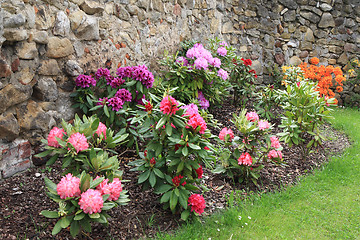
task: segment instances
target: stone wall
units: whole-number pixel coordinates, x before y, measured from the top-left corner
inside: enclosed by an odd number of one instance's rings
[[[69,96],[74,89],[74,78],[81,73],[92,73],[99,67],[108,66],[113,73],[118,66],[145,64],[154,72],[159,70],[158,61],[163,55],[165,49],[174,52],[179,48],[179,42],[188,39],[196,39],[204,42],[209,37],[218,37],[227,41],[237,48],[241,56],[251,58],[261,81],[267,83],[271,80],[269,76],[275,64],[296,64],[313,56],[319,57],[322,64],[332,64],[344,66],[348,60],[359,54],[360,40],[359,26],[360,18],[360,7],[359,0],[299,0],[295,1],[283,0],[266,1],[250,0],[111,0],[92,1],[88,0],[2,0],[0,16],[0,147],[3,151],[0,156],[0,171],[4,177],[23,169],[20,160],[13,161],[8,159],[20,159],[23,154],[7,154],[12,149],[20,149],[27,140],[33,147],[55,125],[59,123],[61,119],[70,120],[74,114]],[[345,89],[345,95],[353,89]]]

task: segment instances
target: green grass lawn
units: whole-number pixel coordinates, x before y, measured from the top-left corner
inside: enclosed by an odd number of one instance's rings
[[[321,169],[308,176],[304,177],[297,186],[292,186],[281,192],[264,194],[260,198],[240,204],[241,207],[231,208],[221,213],[212,216],[205,220],[205,224],[191,223],[185,225],[172,235],[158,234],[158,239],[269,239],[360,239],[360,136],[360,112],[352,109],[337,109],[334,114],[333,126],[338,129],[342,129],[352,139],[353,145],[339,156],[333,156],[328,164]]]

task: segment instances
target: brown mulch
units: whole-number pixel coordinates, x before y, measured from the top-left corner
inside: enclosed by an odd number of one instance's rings
[[[59,207],[45,195],[46,190],[43,178],[48,177],[56,183],[60,181],[62,171],[59,163],[49,167],[41,166],[32,168],[11,178],[0,181],[0,239],[72,239],[68,230],[63,230],[55,237],[50,234],[55,223],[55,219],[48,219],[38,214],[43,210],[55,210]],[[338,154],[350,144],[346,136],[326,125],[322,129],[329,140],[325,141],[322,147],[317,148],[305,161],[300,160],[299,147],[289,148],[283,144],[284,165],[269,164],[263,169],[259,181],[260,189],[253,184],[241,185],[237,183],[234,187],[231,181],[225,177],[213,174],[205,169],[203,181],[210,191],[203,193],[207,206],[205,210],[205,215],[226,207],[227,203],[226,197],[234,190],[241,190],[245,193],[253,191],[262,193],[277,190],[282,187],[296,183],[301,175],[308,174],[326,162],[330,154]],[[150,191],[143,191],[137,183],[137,173],[129,171],[131,167],[127,165],[128,162],[136,159],[136,155],[130,151],[121,156],[121,167],[124,172],[123,178],[131,181],[123,184],[125,189],[129,191],[131,202],[127,205],[113,209],[108,213],[112,216],[108,227],[92,223],[92,235],[84,238],[89,239],[136,239],[155,236],[158,231],[164,232],[174,230],[182,223],[179,215],[173,215],[168,211],[163,209],[156,195]],[[237,112],[241,109],[232,106],[229,102],[225,102],[222,107],[214,109],[212,113],[217,120],[227,127],[231,126],[230,120],[233,112]],[[218,130],[212,128],[213,134],[218,134]],[[281,131],[275,126],[274,133]],[[273,122],[276,126],[279,122]]]

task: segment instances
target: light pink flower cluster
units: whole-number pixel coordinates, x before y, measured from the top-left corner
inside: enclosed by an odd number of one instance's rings
[[[121,192],[122,192],[122,187],[121,182],[118,178],[114,178],[113,181],[114,182],[108,183],[109,179],[105,179],[97,186],[97,190],[99,190],[101,194],[101,195],[110,194],[109,198],[107,199],[110,201],[114,201],[118,200],[119,197]]]
[[[107,128],[106,125],[100,122],[99,123],[98,127],[95,133],[99,136],[102,134],[103,134],[105,140],[106,138],[106,132]]]
[[[193,194],[189,197],[188,202],[189,204],[187,205],[191,206],[191,211],[194,211],[200,215],[204,212],[205,206],[206,208],[205,199],[199,194]]]
[[[176,60],[176,62],[185,65],[183,66],[188,66],[189,64],[188,60],[184,57],[178,57]]]
[[[246,152],[244,153],[239,157],[238,162],[239,165],[244,165],[251,166],[252,164],[252,158],[249,153]]]
[[[69,143],[73,145],[77,153],[80,151],[81,151],[85,150],[89,148],[89,145],[86,138],[84,134],[80,134],[79,132],[73,134],[69,137],[68,142]]]
[[[220,68],[221,64],[221,60],[218,58],[212,58],[212,60],[211,58],[209,62],[210,64],[211,65],[215,67]]]
[[[218,72],[217,76],[221,77],[224,81],[228,79],[229,75],[228,77],[228,72],[223,69],[219,69]]]
[[[276,136],[272,136],[271,138],[270,136],[271,146],[272,147],[276,149],[281,148],[281,145],[278,138]]]
[[[195,67],[195,68],[200,70],[202,69],[207,70],[208,68],[208,62],[205,58],[201,57],[199,58],[198,58],[194,61]]]
[[[61,199],[65,199],[69,197],[79,197],[81,192],[80,189],[80,179],[76,177],[73,177],[71,173],[70,173],[63,177],[62,177],[61,181],[57,184],[57,192]]]
[[[101,211],[104,202],[101,194],[100,191],[99,191],[92,189],[88,189],[87,191],[82,193],[79,201],[80,209],[81,209],[85,212],[84,213],[90,214],[102,212]]]
[[[266,121],[259,121],[258,124],[259,130],[262,130],[270,128],[270,124]]]
[[[56,137],[63,139],[63,135],[65,134],[66,136],[66,132],[62,129],[60,129],[56,127],[54,127],[50,132],[47,139],[48,143],[48,146],[50,146],[58,148],[60,147],[60,145],[56,139]]]
[[[259,117],[257,113],[255,112],[248,112],[246,115],[247,120],[252,122],[259,121]]]
[[[194,114],[197,114],[198,112],[198,106],[196,104],[192,103],[191,104],[182,106],[181,109],[186,109],[186,111],[184,115],[185,116],[190,116]]]
[[[278,158],[282,159],[282,155],[281,151],[271,150],[270,152],[269,150],[268,157],[269,159]]]
[[[222,129],[219,134],[219,138],[224,141],[225,141],[226,135],[229,135],[230,136],[229,141],[232,141],[233,137],[234,139],[234,134],[232,130],[229,128],[228,130],[226,127]]]
[[[200,91],[198,91],[198,101],[201,108],[202,109],[207,109],[210,105],[209,101],[205,98],[204,94]]]
[[[161,102],[160,105],[160,110],[165,114],[170,115],[175,114],[178,109],[177,107],[178,105],[177,101],[172,97],[170,96],[165,96]]]
[[[219,47],[217,50],[217,54],[224,57],[227,55],[227,51],[225,47]]]

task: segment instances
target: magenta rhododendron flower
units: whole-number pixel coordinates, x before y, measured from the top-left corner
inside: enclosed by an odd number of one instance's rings
[[[130,92],[126,89],[120,89],[116,92],[115,97],[117,97],[121,99],[125,102],[126,101],[130,102],[132,100],[132,96]]]
[[[177,108],[178,104],[177,102],[173,97],[169,96],[165,96],[161,102],[160,105],[160,109],[163,113],[164,114],[170,115],[175,114],[177,110],[180,110]]]
[[[114,182],[108,183],[109,179],[105,179],[98,185],[96,189],[100,191],[101,195],[109,194],[110,195],[108,199],[110,201],[114,201],[118,200],[119,197],[121,192],[122,192],[122,188],[121,181],[118,179],[120,178],[114,178],[113,181]]]
[[[258,121],[259,119],[259,117],[257,113],[255,112],[248,112],[246,115],[247,120],[253,122]]]
[[[270,126],[268,122],[266,121],[259,121],[258,124],[259,130],[261,130],[268,129]]]
[[[269,159],[278,158],[282,159],[282,155],[281,151],[271,150],[270,152],[269,150],[268,157]]]
[[[272,147],[274,148],[277,149],[281,147],[279,140],[276,136],[272,136],[274,137],[270,137],[271,144],[271,148]]]
[[[203,169],[201,165],[200,166],[199,168],[195,170],[198,176],[198,179],[201,179],[203,174]]]
[[[102,134],[103,134],[105,140],[106,138],[106,132],[107,128],[106,125],[100,122],[99,123],[98,127],[95,133],[99,136]]]
[[[224,141],[225,141],[226,135],[229,135],[230,136],[229,141],[231,141],[234,137],[233,131],[231,129],[227,129],[226,127],[222,129],[219,134],[219,138]]]
[[[252,164],[252,158],[249,153],[246,152],[244,153],[239,157],[238,162],[239,165],[244,165],[251,166]]]
[[[77,153],[80,151],[81,151],[85,150],[89,148],[89,145],[86,138],[84,134],[80,134],[79,132],[73,134],[69,137],[68,142],[69,143],[73,145]]]
[[[210,105],[208,100],[204,97],[204,94],[200,91],[198,91],[198,101],[201,109],[207,109],[209,106]]]
[[[97,101],[100,101],[95,104],[97,105],[102,105],[102,106],[106,105],[106,104],[108,100],[108,98],[106,97],[102,98],[98,98],[100,99]]]
[[[63,135],[67,133],[62,129],[60,129],[56,127],[54,127],[50,132],[47,139],[48,143],[48,146],[50,146],[58,148],[60,147],[60,145],[56,139],[56,137],[63,139]]]
[[[224,57],[227,55],[227,51],[225,47],[221,47],[217,49],[217,54]]]
[[[187,205],[191,206],[191,211],[194,211],[200,215],[204,212],[205,206],[206,208],[205,199],[199,194],[193,194],[189,197],[188,202],[189,204]]]
[[[91,86],[89,85],[95,86],[96,84],[96,80],[92,78],[93,77],[86,75],[82,75],[82,74],[78,76],[75,80],[76,86],[83,88],[87,88]]]
[[[111,106],[112,106],[112,110],[117,112],[118,111],[122,108],[123,108],[124,101],[119,97],[115,97],[117,96],[113,97],[109,99],[108,100],[108,105]]]
[[[79,197],[81,192],[80,189],[80,179],[76,177],[73,177],[71,173],[68,173],[66,176],[62,177],[61,181],[57,184],[57,192],[61,199],[65,199],[69,197]]]
[[[102,209],[103,205],[104,202],[101,194],[100,191],[99,191],[92,189],[88,189],[87,191],[82,193],[79,201],[80,209],[81,209],[85,212],[84,213],[90,214],[97,213],[101,212],[101,207]]]
[[[110,74],[109,70],[106,68],[99,68],[95,74],[95,78],[98,80],[102,77],[108,77]]]
[[[219,69],[218,72],[217,76],[221,77],[223,80],[227,80],[229,76],[228,77],[228,72],[223,69]]]
[[[109,85],[113,88],[117,88],[121,86],[121,85],[125,83],[125,80],[119,77],[115,77],[117,78],[112,79],[112,81],[110,81]]]

